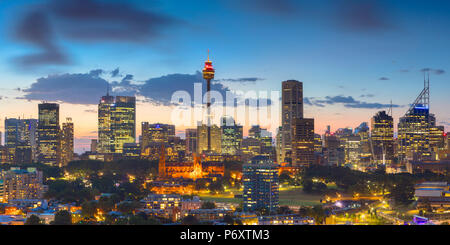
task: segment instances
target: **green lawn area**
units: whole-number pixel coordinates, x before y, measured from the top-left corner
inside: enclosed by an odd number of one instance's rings
[[[320,199],[322,199],[322,195],[307,194],[303,192],[301,188],[294,188],[282,188],[279,193],[280,205],[297,206],[311,206],[315,205],[320,204]],[[240,203],[242,199],[234,198],[233,194],[228,193],[213,195],[215,194],[208,194],[204,193],[199,195],[202,200],[219,202],[226,203]],[[242,194],[235,190],[233,193],[238,194]]]
[[[323,197],[320,195],[308,194],[303,192],[301,188],[291,188],[287,189],[284,189],[280,190],[279,196],[280,200],[280,205],[297,206],[311,206],[315,205],[320,204],[319,200]]]

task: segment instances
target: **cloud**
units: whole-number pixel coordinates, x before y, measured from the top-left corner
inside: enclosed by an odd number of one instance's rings
[[[381,80],[385,81],[386,80],[391,80],[389,78],[385,77],[380,77],[379,80]]]
[[[324,107],[326,105],[342,104],[344,107],[351,108],[372,109],[376,109],[387,108],[391,106],[391,104],[375,103],[368,102],[356,100],[351,96],[345,96],[339,95],[337,96],[327,96],[323,99],[308,98],[307,103],[308,105],[312,105],[320,107]],[[392,107],[402,107],[399,105],[393,104]]]
[[[66,53],[58,47],[56,38],[70,41],[99,42],[109,41],[131,43],[145,43],[153,41],[161,37],[165,28],[175,25],[179,25],[181,21],[154,11],[144,10],[126,2],[120,2],[93,0],[50,0],[47,4],[28,6],[27,12],[20,14],[18,19],[12,20],[18,23],[13,37],[18,41],[30,44],[41,49],[40,53],[27,54],[16,59],[19,66],[26,67],[42,65],[61,65],[70,63]]]
[[[343,105],[348,108],[352,108],[371,109],[377,109],[388,108],[392,106],[394,108],[401,107],[400,105],[392,104],[373,103],[361,102],[358,101],[357,103],[350,103]]]
[[[364,97],[371,98],[375,96],[374,94],[363,94],[359,97]]]
[[[22,99],[33,100],[60,101],[75,104],[97,104],[101,96],[105,95],[108,82],[98,75],[104,73],[100,70],[93,70],[87,73],[51,75],[37,79],[36,82],[32,83],[30,88],[23,89],[24,95]]]
[[[35,11],[30,13],[20,20],[14,33],[14,38],[19,41],[27,43],[40,49],[39,53],[34,53],[21,56],[15,58],[14,62],[18,65],[24,68],[28,68],[40,64],[67,64],[69,61],[65,54],[60,49],[54,41],[54,34],[49,22],[48,17],[45,13],[39,11]]]
[[[238,82],[242,83],[253,82],[264,80],[263,78],[253,77],[246,77],[244,78],[238,78],[234,79],[230,78],[220,79],[213,80],[216,82]]]
[[[355,31],[376,31],[389,29],[393,27],[391,23],[389,22],[390,18],[387,14],[388,10],[386,6],[380,3],[380,1],[370,0],[365,1],[353,0],[343,0],[341,1],[337,1],[338,5],[336,15],[336,19],[338,23],[345,28]]]
[[[291,0],[248,0],[244,1],[234,0],[227,0],[223,2],[231,5],[232,7],[241,9],[245,11],[251,11],[266,14],[278,16],[284,16],[282,17],[290,16],[298,12],[299,9],[297,5],[298,0],[297,1]]]
[[[119,94],[123,96],[143,96],[144,98],[139,100],[140,102],[166,105],[170,105],[173,94],[177,91],[185,91],[190,95],[192,100],[194,100],[194,83],[201,83],[203,95],[206,91],[206,87],[201,72],[198,71],[193,74],[171,74],[159,77],[151,78],[144,81],[134,81],[134,77],[131,73],[126,75],[119,81],[108,82],[102,75],[107,75],[111,74],[101,69],[97,69],[86,73],[64,74],[51,75],[37,79],[29,88],[23,90],[24,96],[17,99],[56,101],[75,104],[97,104],[101,96],[105,95],[106,91],[109,85],[114,94]],[[219,82],[215,82],[211,84],[211,90],[219,92],[225,101],[227,92],[240,99],[240,95],[228,90],[230,89]],[[259,105],[261,102],[251,98],[241,103],[253,105],[255,104]],[[87,112],[97,112],[93,110],[84,110]],[[270,105],[272,101],[268,100],[266,104]]]
[[[424,68],[419,71],[421,72],[431,72],[435,74],[436,75],[440,75],[445,73],[445,70],[441,69],[425,68]]]
[[[146,80],[142,85],[140,85],[139,93],[152,101],[157,103],[161,103],[166,105],[170,104],[171,99],[173,93],[180,90],[188,92],[191,96],[192,100],[194,95],[194,83],[202,83],[203,93],[206,91],[206,87],[203,83],[204,83],[201,72],[198,71],[194,74],[171,74]],[[211,89],[220,92],[224,96],[229,89],[220,83],[211,83]]]
[[[120,68],[118,68],[114,69],[114,70],[110,72],[111,77],[115,78],[116,77],[120,77],[121,75],[119,69]]]

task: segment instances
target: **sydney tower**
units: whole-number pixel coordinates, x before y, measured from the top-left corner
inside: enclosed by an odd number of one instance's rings
[[[211,85],[211,81],[214,77],[215,71],[213,68],[212,63],[209,58],[209,49],[208,51],[208,57],[206,62],[205,60],[205,65],[202,72],[203,72],[203,78],[206,80],[207,84],[207,139],[208,153],[212,152],[211,151],[211,121],[210,108],[211,102],[210,93]]]

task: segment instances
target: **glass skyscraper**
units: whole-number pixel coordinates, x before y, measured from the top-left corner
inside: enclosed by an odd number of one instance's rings
[[[38,144],[37,142],[38,154],[38,161],[42,163],[54,166],[60,166],[60,138],[59,115],[59,104],[51,103],[43,103],[38,105],[39,113],[37,134]]]
[[[136,133],[136,102],[135,97],[127,96],[111,96],[108,94],[102,97],[98,106],[98,134],[99,144],[97,149],[99,153],[116,153],[123,154],[123,145],[126,143],[135,143]]]
[[[251,159],[249,163],[243,165],[243,177],[242,177],[244,189],[243,190],[243,209],[245,212],[259,210],[264,210],[271,213],[276,211],[279,206],[279,180],[278,165],[274,164],[273,161],[266,157],[262,156],[256,156]]]

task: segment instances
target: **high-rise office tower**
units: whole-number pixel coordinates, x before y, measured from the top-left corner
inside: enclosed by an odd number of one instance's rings
[[[241,143],[243,138],[243,127],[239,125],[237,125],[232,117],[223,117],[221,121],[221,153],[224,154],[233,155],[237,155],[239,152],[241,147]]]
[[[111,96],[108,94],[102,97],[98,106],[98,138],[99,142],[98,149],[98,153],[114,153],[123,154],[123,144],[128,143],[135,143],[136,139],[136,102],[135,97],[129,96]]]
[[[325,160],[328,165],[337,166],[341,166],[345,161],[345,152],[344,148],[341,147],[341,143],[339,138],[328,130],[327,131],[323,137],[324,141],[324,156]]]
[[[72,118],[66,118],[66,123],[65,121],[62,125],[61,136],[61,164],[62,166],[66,166],[69,162],[73,160],[74,150],[74,125],[72,121]]]
[[[274,164],[273,161],[263,156],[256,156],[251,159],[249,163],[243,165],[243,174],[242,178],[243,184],[243,210],[247,212],[248,211],[265,210],[271,213],[275,212],[279,206],[279,180],[278,165]]]
[[[274,161],[277,161],[276,151],[276,147],[274,147],[273,142],[272,133],[266,129],[261,129],[260,137],[259,139],[261,143],[261,155],[266,156],[270,159]]]
[[[430,144],[430,128],[434,127],[435,120],[433,120],[433,116],[429,111],[430,99],[429,78],[424,80],[424,88],[411,106],[405,114],[404,116],[399,119],[398,128],[398,153],[399,159],[403,164],[408,160],[430,160],[432,157],[432,148]]]
[[[291,128],[292,132],[291,136],[292,142],[292,166],[308,166],[314,163],[315,158],[314,157],[314,119],[298,118],[294,118],[291,123]]]
[[[281,158],[283,158],[282,151],[283,153],[282,136],[282,128],[281,126],[277,128],[276,137],[276,160],[278,164],[281,164],[283,159]]]
[[[394,134],[393,117],[387,114],[386,111],[379,111],[371,120],[371,140],[373,151],[373,158],[377,164],[391,164],[393,160],[394,156]]]
[[[189,155],[190,155],[197,152],[197,129],[187,129],[185,130],[186,146],[186,154]]]
[[[98,144],[98,143],[97,139],[91,139],[90,151],[93,152],[97,152]]]
[[[175,136],[175,125],[164,124],[160,123],[150,124],[147,122],[142,122],[142,139],[140,143],[141,145],[141,153],[146,156],[147,148],[151,145],[152,147],[156,146],[160,146],[162,144],[168,145],[170,138]]]
[[[197,126],[197,137],[198,137],[197,141],[198,147],[197,152],[200,154],[205,152],[209,152],[219,154],[221,153],[221,128],[216,125],[212,125],[211,128],[204,124]],[[209,127],[210,137],[210,149],[208,149],[208,129]]]
[[[314,137],[314,149],[315,153],[322,153],[323,151],[323,142],[320,134],[315,134]]]
[[[355,169],[357,169],[360,167],[359,164],[361,157],[361,140],[360,136],[356,135],[351,135],[346,137],[344,148],[345,158],[345,164]]]
[[[10,161],[17,164],[26,163],[30,163],[33,161],[36,151],[36,137],[37,119],[26,119],[6,118],[5,121],[5,144],[8,149]]]
[[[292,148],[292,125],[293,119],[298,118],[303,118],[303,83],[295,80],[290,80],[282,82],[282,147],[282,157],[281,161],[285,162],[293,156],[291,156]]]
[[[261,136],[261,129],[259,125],[253,125],[249,130],[249,132],[248,137],[255,138],[260,138]]]
[[[37,135],[37,147],[38,151],[37,156],[39,162],[50,165],[55,166],[60,166],[60,158],[61,154],[60,149],[60,137],[59,114],[59,104],[51,103],[43,103],[38,105],[39,113]]]
[[[362,122],[357,128],[356,126],[354,133],[360,137],[360,144],[361,148],[360,155],[361,161],[367,162],[371,159],[372,153],[370,139],[370,132],[369,127],[367,122]]]
[[[157,123],[153,124],[149,124],[148,122],[142,122],[142,142],[144,146],[147,142],[154,142],[167,143],[170,137],[175,136],[175,125]]]

